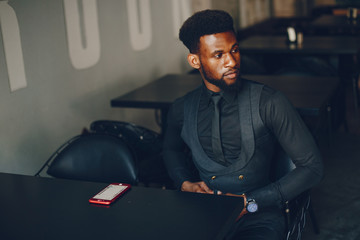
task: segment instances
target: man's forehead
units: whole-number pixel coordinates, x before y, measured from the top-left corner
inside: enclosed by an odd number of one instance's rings
[[[221,48],[226,46],[227,48],[230,44],[232,46],[237,44],[237,40],[235,34],[232,32],[223,32],[219,33],[216,33],[207,35],[203,35],[199,40],[200,46],[206,47],[217,48],[217,47]]]
[[[219,32],[207,34],[201,36],[200,39],[206,37],[208,37],[215,36],[213,37],[220,36],[225,34],[234,35],[235,37],[235,33],[232,31],[225,31],[223,32]]]

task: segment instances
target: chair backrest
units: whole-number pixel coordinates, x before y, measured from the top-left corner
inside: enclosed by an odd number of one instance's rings
[[[48,168],[47,173],[51,176],[59,178],[73,179],[89,181],[104,182],[119,182],[133,184],[137,184],[138,180],[138,168],[137,170],[135,155],[125,142],[118,138],[117,137],[105,134],[86,134],[84,135],[80,135],[68,141],[66,145],[60,148],[47,162],[51,162]]]
[[[122,139],[127,143],[135,150],[139,160],[151,157],[155,155],[159,155],[162,151],[162,140],[160,134],[157,133],[147,128],[127,122],[110,120],[98,120],[91,123],[90,130],[95,133],[104,133],[116,136]]]
[[[96,133],[106,133],[117,137],[129,144],[136,154],[139,172],[139,181],[146,186],[152,185],[152,186],[156,185],[168,188],[174,188],[173,183],[169,176],[163,160],[162,151],[163,141],[162,136],[158,133],[145,127],[128,122],[111,120],[97,120],[91,123],[90,128],[91,132]]]

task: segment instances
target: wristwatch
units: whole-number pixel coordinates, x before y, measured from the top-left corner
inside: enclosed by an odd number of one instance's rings
[[[246,206],[246,210],[250,213],[254,213],[258,211],[258,205],[254,199],[247,199]]]
[[[258,206],[255,200],[253,199],[247,199],[247,198],[244,192],[243,194],[239,195],[243,198],[244,203],[244,207],[239,215],[236,220],[237,221],[244,215],[248,213],[254,213],[258,211]]]

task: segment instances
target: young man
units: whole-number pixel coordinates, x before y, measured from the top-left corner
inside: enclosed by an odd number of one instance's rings
[[[284,239],[285,220],[281,209],[284,203],[320,181],[323,167],[320,155],[312,136],[294,108],[282,94],[261,84],[240,78],[240,54],[231,16],[227,12],[216,10],[205,10],[194,14],[181,26],[179,38],[190,51],[187,60],[192,67],[199,70],[203,80],[203,85],[174,102],[169,112],[164,144],[164,158],[170,175],[178,187],[183,191],[213,194],[241,195],[245,199],[246,205],[242,216],[228,235],[228,239]],[[279,142],[297,167],[275,183],[270,181],[271,168],[275,142]],[[192,160],[200,177],[200,181],[194,177],[185,152],[186,148],[190,149]]]

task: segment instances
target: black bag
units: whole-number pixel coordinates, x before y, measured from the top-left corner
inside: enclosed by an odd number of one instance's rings
[[[133,149],[136,154],[139,171],[139,180],[147,185],[153,183],[161,184],[162,186],[172,187],[172,182],[169,177],[162,157],[162,147],[163,141],[160,134],[141,126],[126,122],[106,120],[99,120],[91,123],[90,129],[92,132],[109,134],[117,136],[126,142]]]

